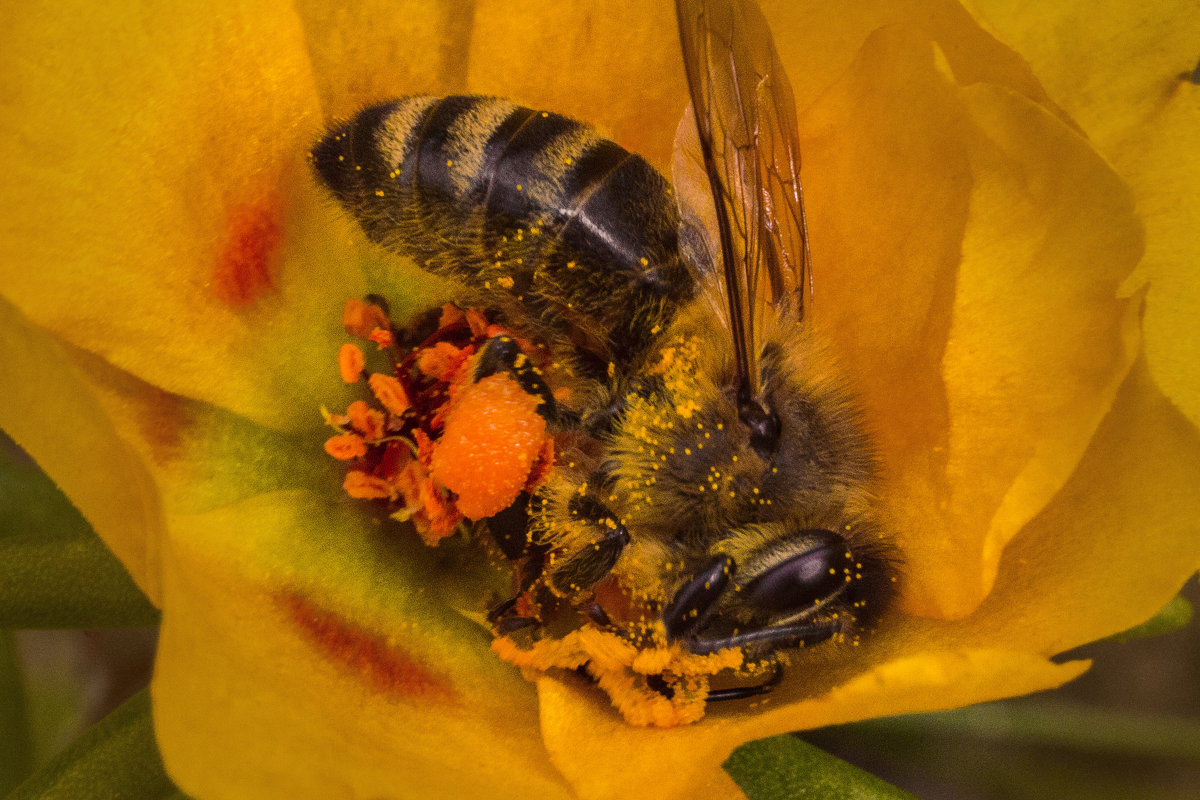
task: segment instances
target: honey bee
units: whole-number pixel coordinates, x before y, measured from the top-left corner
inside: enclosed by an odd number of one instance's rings
[[[751,0],[677,0],[676,6],[691,102],[677,137],[673,185],[645,160],[576,121],[488,96],[408,97],[371,106],[323,137],[310,154],[316,174],[372,240],[463,286],[460,301],[491,309],[514,331],[549,348],[553,368],[536,370],[508,334],[489,339],[476,364],[475,380],[505,371],[542,401],[538,410],[563,444],[549,481],[485,522],[507,556],[521,563],[517,596],[493,608],[490,618],[501,634],[544,625],[547,607],[561,601],[589,624],[636,639],[647,614],[668,639],[699,655],[737,647],[749,657],[778,665],[777,654],[790,648],[859,636],[887,605],[896,564],[878,518],[872,450],[853,403],[806,319],[811,310],[812,285],[793,97],[763,15]],[[643,611],[642,618],[605,606],[597,587],[616,581]],[[713,690],[708,699],[740,699],[767,691],[782,675],[778,666],[764,682]]]

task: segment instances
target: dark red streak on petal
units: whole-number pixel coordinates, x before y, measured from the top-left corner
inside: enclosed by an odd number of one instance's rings
[[[255,203],[242,205],[231,210],[227,227],[227,237],[212,275],[211,287],[218,300],[231,307],[242,308],[250,305],[262,295],[274,289],[274,278],[272,272],[272,257],[282,239],[282,227],[278,218],[277,204],[269,199]]]
[[[350,625],[332,613],[321,609],[294,594],[281,598],[291,618],[305,636],[332,660],[341,664],[382,693],[407,699],[456,705],[458,697],[451,683],[447,678],[432,671],[417,659],[400,648],[388,644],[380,637],[371,635]]]

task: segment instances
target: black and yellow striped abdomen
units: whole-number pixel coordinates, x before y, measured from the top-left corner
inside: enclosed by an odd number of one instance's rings
[[[598,358],[624,366],[635,360],[682,303],[696,295],[694,279],[680,260],[677,241],[679,217],[669,183],[646,160],[599,136],[592,128],[557,114],[520,107],[495,97],[409,97],[370,107],[323,138],[311,155],[317,173],[373,240],[411,257],[433,272],[466,279],[508,312],[519,314],[552,338],[569,339]]]

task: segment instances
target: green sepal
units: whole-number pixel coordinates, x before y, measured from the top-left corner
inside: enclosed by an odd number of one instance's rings
[[[28,722],[27,703],[22,671],[13,632],[8,630],[0,630],[0,740],[3,744],[0,748],[0,795],[5,794],[27,777],[32,767],[33,749]]]
[[[129,627],[158,624],[159,612],[147,601],[121,564],[51,480],[7,438],[0,433],[0,629]]]
[[[164,800],[183,797],[166,774],[154,737],[148,690],[143,690],[89,729],[73,744],[41,770],[18,787],[6,800],[111,800],[115,798],[136,798],[140,800]]]
[[[1183,595],[1178,595],[1171,600],[1151,618],[1141,624],[1120,633],[1107,637],[1101,641],[1123,642],[1141,638],[1157,636],[1173,632],[1182,628],[1189,624],[1193,616],[1193,606]]]
[[[792,735],[784,735],[745,744],[734,751],[723,766],[750,800],[823,800],[837,798],[852,798],[856,800],[914,800],[913,796],[859,769]]]

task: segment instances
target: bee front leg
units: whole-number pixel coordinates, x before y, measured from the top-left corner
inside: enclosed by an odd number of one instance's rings
[[[671,602],[663,611],[662,618],[668,638],[689,640],[705,620],[708,612],[719,597],[726,589],[736,570],[736,562],[726,554],[718,554],[687,583],[678,590]]]
[[[569,510],[579,518],[597,528],[601,535],[596,541],[553,564],[548,578],[551,587],[564,594],[575,594],[589,589],[610,573],[630,539],[627,529],[604,504],[589,493],[572,498],[568,506]]]
[[[812,645],[826,641],[842,631],[842,625],[839,620],[796,623],[763,628],[719,637],[690,637],[686,641],[689,651],[700,655],[709,654],[732,647],[743,648],[758,648],[764,645],[771,645],[771,649]]]

